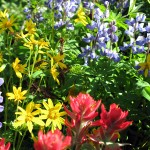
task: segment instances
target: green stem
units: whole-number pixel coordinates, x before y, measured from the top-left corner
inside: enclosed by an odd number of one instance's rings
[[[23,135],[21,139],[21,141],[19,138],[17,146],[17,150],[20,150],[23,140],[26,134],[27,130],[26,130]],[[19,134],[19,136],[20,136],[20,135]],[[19,145],[18,146],[18,144],[19,144]]]

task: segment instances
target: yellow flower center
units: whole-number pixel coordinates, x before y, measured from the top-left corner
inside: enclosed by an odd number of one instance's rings
[[[53,120],[57,119],[58,117],[58,112],[54,111],[56,110],[51,109],[50,108],[48,117]]]
[[[15,93],[15,99],[17,100],[21,100],[22,98],[22,93],[19,91]]]
[[[8,28],[12,26],[11,22],[9,21],[7,21],[4,26],[6,27],[4,28]]]
[[[32,121],[33,115],[30,113],[28,113],[26,117],[26,123],[28,121]]]

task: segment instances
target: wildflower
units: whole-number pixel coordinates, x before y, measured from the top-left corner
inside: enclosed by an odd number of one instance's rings
[[[70,95],[70,106],[72,110],[72,112],[67,109],[65,105],[64,108],[68,115],[69,116],[71,117],[71,122],[69,122],[67,118],[65,121],[65,123],[68,128],[68,130],[67,128],[68,134],[72,135],[72,133],[74,134],[73,137],[73,142],[75,147],[77,147],[74,149],[80,149],[82,144],[83,143],[87,140],[85,135],[86,135],[88,130],[92,123],[92,121],[98,114],[99,113],[95,111],[98,109],[98,108],[101,102],[102,101],[96,101],[88,94],[78,93],[80,94],[76,96],[78,97],[71,97]]]
[[[59,54],[55,56],[51,56],[51,55],[47,53],[47,54],[51,59],[51,67],[50,72],[52,75],[55,81],[59,84],[60,84],[59,80],[58,79],[59,72],[58,72],[56,68],[57,68],[58,65],[61,69],[67,68],[67,67],[62,61],[64,58],[64,53],[63,55]]]
[[[112,133],[113,132],[117,132],[125,129],[130,125],[132,124],[132,121],[126,121],[126,118],[128,114],[128,111],[122,111],[122,109],[118,107],[119,106],[114,103],[110,105],[110,109],[109,112],[107,112],[104,105],[102,103],[101,109],[101,113],[100,115],[101,119],[97,121],[94,121],[96,122],[92,124],[95,125],[101,125],[102,128],[106,130],[107,130]]]
[[[3,101],[3,97],[1,95],[2,92],[0,92],[0,103],[4,102]],[[0,78],[0,87],[4,82],[3,78]],[[1,113],[4,109],[4,106],[0,105],[0,111]],[[0,129],[2,127],[2,123],[0,121]]]
[[[9,150],[10,149],[10,145],[11,145],[9,141],[5,146],[5,139],[3,138],[1,139],[0,140],[0,150]]]
[[[41,38],[38,42],[39,49],[45,48],[43,49],[49,49],[49,42],[44,41],[43,37],[42,40]]]
[[[94,119],[98,114],[98,112],[95,112],[98,108],[101,102],[100,100],[98,101],[96,101],[88,94],[79,93],[77,96],[78,97],[70,97],[70,106],[72,110],[72,112],[70,111],[65,107],[64,108],[67,113],[72,119],[76,119],[76,115],[77,116],[84,122],[87,122]]]
[[[126,118],[128,114],[128,111],[122,111],[122,109],[118,107],[119,106],[114,103],[110,105],[110,109],[109,112],[107,112],[104,105],[102,103],[101,108],[101,113],[100,115],[101,119],[96,121],[91,124],[95,126],[101,126],[97,129],[95,131],[94,129],[92,134],[88,135],[89,139],[95,143],[93,144],[97,147],[101,147],[101,145],[105,145],[106,149],[113,149],[120,150],[119,146],[123,145],[124,144],[115,143],[115,142],[120,135],[119,136],[119,132],[125,129],[130,125],[132,124],[132,121],[126,121]]]
[[[26,66],[26,64],[23,65],[18,63],[21,61],[17,58],[16,57],[15,62],[12,63],[12,66],[15,72],[17,77],[20,78],[22,78],[22,72],[23,74]]]
[[[50,70],[50,74],[51,73],[54,80],[60,85],[60,83],[58,77],[59,73],[56,68],[56,65],[53,65]]]
[[[44,114],[40,116],[40,118],[45,119],[47,119],[46,123],[46,127],[50,125],[51,125],[52,132],[58,127],[61,131],[62,127],[62,124],[64,124],[64,119],[61,117],[67,114],[66,113],[65,111],[59,112],[62,107],[62,104],[61,103],[57,103],[54,107],[52,100],[50,99],[48,99],[48,103],[47,103],[43,101],[43,104],[46,110],[41,109],[41,113]]]
[[[78,22],[83,24],[85,27],[88,23],[85,15],[85,11],[84,13],[83,8],[84,7],[80,6],[77,12],[77,14],[78,18],[76,19],[75,20],[76,23],[78,23]]]
[[[25,31],[27,31],[29,35],[30,34],[34,34],[36,32],[36,28],[34,27],[36,27],[36,23],[32,23],[34,22],[30,19],[30,20],[25,22]]]
[[[7,17],[7,10],[3,11],[5,12],[0,11],[0,18],[3,18]]]
[[[41,126],[44,126],[45,124],[39,117],[35,117],[40,114],[40,110],[35,110],[34,112],[34,110],[37,106],[39,109],[39,105],[38,107],[34,102],[31,102],[27,105],[25,110],[19,106],[17,108],[21,111],[14,113],[18,115],[19,115],[16,119],[13,125],[13,126],[17,128],[18,126],[22,126],[22,125],[26,124],[30,133],[32,133],[33,127],[33,123],[37,124]]]
[[[13,87],[13,93],[6,93],[6,96],[8,96],[8,99],[14,99],[14,101],[22,102],[21,101],[25,99],[27,98],[24,96],[27,92],[27,90],[21,91],[22,89],[22,87],[20,87],[17,89],[14,85]]]
[[[140,68],[138,71],[144,70],[144,76],[147,77],[148,75],[148,73],[150,69],[150,54],[148,54],[145,62],[144,63],[140,63],[137,65],[141,67]]]
[[[24,46],[30,49],[31,50],[33,50],[36,44],[37,45],[38,45],[38,41],[36,40],[35,39],[33,33],[30,37],[30,39],[25,39],[25,41]]]
[[[60,53],[58,54],[57,55],[52,57],[53,56],[48,55],[51,57],[51,66],[53,66],[54,62],[55,61],[61,69],[67,68],[67,66],[63,63],[62,62],[62,61],[64,58],[65,57],[64,54],[62,56]]]
[[[43,49],[41,48],[48,49],[49,49],[49,42],[45,42],[43,39],[37,40],[35,39],[33,33],[30,37],[30,39],[26,38],[28,39],[25,39],[25,41],[24,46],[30,49],[31,50],[33,50],[35,46],[38,46],[38,49]]]
[[[55,132],[50,131],[46,134],[42,134],[44,133],[41,131],[38,132],[38,141],[37,139],[34,143],[34,149],[37,150],[64,150],[68,148],[71,144],[71,137],[69,136],[64,137],[61,131],[57,129],[58,130],[53,131]]]
[[[0,33],[1,33],[6,30],[8,29],[9,30],[12,32],[14,32],[13,28],[11,27],[16,26],[16,23],[14,23],[16,19],[15,20],[13,16],[12,15],[9,19],[8,17],[2,18],[0,20],[1,20],[0,23]]]

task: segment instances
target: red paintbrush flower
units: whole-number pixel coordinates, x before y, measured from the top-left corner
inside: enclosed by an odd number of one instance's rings
[[[96,121],[92,124],[95,125],[99,125],[105,129],[111,131],[111,132],[113,131],[117,132],[123,130],[128,127],[128,126],[132,124],[132,121],[126,121],[126,118],[128,114],[128,111],[122,111],[122,109],[117,105],[114,103],[110,105],[110,109],[109,112],[107,112],[104,105],[102,104],[101,108],[101,112],[100,117],[102,118],[98,121]]]
[[[46,134],[45,133],[44,135],[42,131],[39,131],[38,136],[38,140],[34,142],[34,149],[37,150],[64,150],[68,148],[71,144],[71,137],[69,136],[64,137],[61,131],[57,129],[54,132],[50,131]]]
[[[71,122],[67,120],[66,118],[65,123],[68,128],[67,130],[70,136],[71,134],[74,138],[74,140],[72,142],[76,149],[80,149],[81,144],[85,142],[86,140],[86,135],[90,126],[91,126],[93,119],[99,114],[96,111],[100,105],[101,101],[96,101],[88,94],[79,93],[77,97],[71,97],[70,95],[70,106],[72,110],[72,113],[70,110],[69,111],[65,105],[64,108],[68,115],[69,116],[71,117]],[[73,132],[73,136],[72,134]]]
[[[5,139],[3,138],[1,139],[0,140],[0,150],[9,150],[10,148],[10,142],[5,145]]]
[[[64,105],[64,108],[67,113],[72,119],[76,119],[77,115],[79,117],[77,118],[85,122],[88,121],[90,121],[94,119],[98,114],[98,112],[95,112],[98,108],[101,102],[100,100],[98,101],[96,101],[88,94],[79,93],[77,97],[71,97],[70,95],[70,104],[72,111],[73,112],[69,111]]]

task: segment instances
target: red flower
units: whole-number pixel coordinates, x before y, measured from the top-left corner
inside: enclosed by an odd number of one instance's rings
[[[64,108],[67,113],[71,118],[71,121],[68,121],[68,119],[65,120],[65,123],[68,128],[67,130],[69,134],[73,136],[73,140],[72,143],[73,147],[76,147],[76,150],[80,149],[81,145],[87,140],[86,135],[90,126],[91,126],[93,120],[98,114],[99,113],[95,111],[98,109],[98,108],[101,102],[100,100],[98,101],[96,101],[88,94],[79,93],[77,97],[71,97],[70,95],[70,106],[72,110],[72,112],[67,109],[65,105]]]
[[[8,145],[5,145],[5,139],[3,138],[1,139],[0,140],[0,150],[9,150],[10,146],[10,142],[6,144]]]
[[[119,106],[114,103],[110,105],[110,108],[109,112],[107,112],[104,105],[102,104],[101,108],[101,112],[100,117],[102,118],[98,121],[94,121],[96,122],[92,124],[95,125],[102,125],[100,126],[104,128],[104,129],[108,131],[109,130],[111,132],[115,132],[113,131],[117,132],[123,130],[128,127],[128,126],[132,124],[132,121],[126,121],[126,118],[128,114],[128,111],[122,111],[122,109],[118,107]]]
[[[64,137],[60,130],[57,129],[53,132],[49,131],[47,134],[43,134],[43,132],[41,131],[39,131],[38,136],[38,140],[34,142],[34,146],[35,150],[65,150],[67,147],[71,145],[71,137],[69,136]]]
[[[72,119],[76,119],[77,115],[78,116],[78,120],[79,119],[86,122],[87,121],[93,120],[98,114],[98,112],[95,112],[98,108],[101,102],[100,100],[98,101],[96,101],[88,94],[79,93],[77,97],[71,97],[70,95],[70,104],[72,111],[71,113],[64,105],[64,108],[67,113]]]

